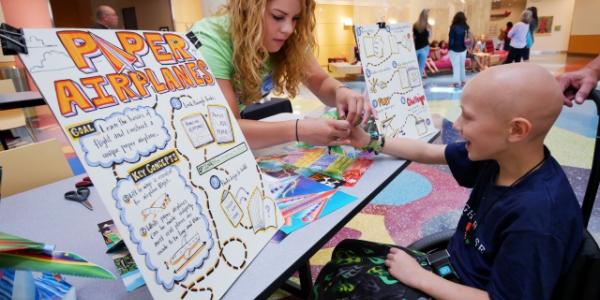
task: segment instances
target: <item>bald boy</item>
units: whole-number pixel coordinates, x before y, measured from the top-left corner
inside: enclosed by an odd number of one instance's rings
[[[391,248],[385,263],[391,275],[407,286],[422,291],[436,299],[549,299],[560,276],[568,270],[583,239],[582,218],[577,200],[561,167],[544,145],[544,139],[561,111],[563,100],[561,89],[550,73],[535,64],[521,63],[494,67],[480,73],[465,86],[460,103],[462,111],[454,126],[465,141],[447,145],[434,145],[411,139],[399,138],[379,142],[383,153],[420,163],[447,164],[459,185],[473,189],[449,245],[448,252],[452,271],[459,279],[450,281],[422,268],[414,258],[398,248]],[[355,147],[376,143],[361,129],[352,131],[351,138]]]

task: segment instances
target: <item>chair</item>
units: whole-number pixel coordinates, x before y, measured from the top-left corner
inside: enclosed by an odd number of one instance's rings
[[[500,64],[506,60],[508,53],[508,51],[502,50],[495,50],[494,43],[492,39],[487,39],[485,42],[485,52],[490,54],[491,55],[490,60],[490,64],[491,66]]]
[[[261,104],[260,102],[251,104],[249,105],[242,111],[240,113],[241,118],[244,119],[258,120],[274,115],[281,113],[292,113],[292,106],[290,100],[286,98],[270,98],[272,99]]]
[[[552,296],[552,300],[567,299],[596,300],[600,299],[600,284],[597,283],[600,276],[600,249],[597,243],[587,230],[584,231],[584,239],[573,264],[567,272],[559,280]],[[587,187],[582,204],[582,211],[584,226],[587,228],[598,189],[600,181],[600,121],[598,125],[594,149],[593,160]],[[446,248],[455,230],[453,229],[433,234],[425,237],[415,242],[408,246],[409,248],[429,253]],[[589,97],[595,102],[598,114],[600,117],[600,92],[594,90]]]
[[[18,109],[0,110],[0,131],[6,131],[17,128],[21,127],[25,127],[34,142],[38,141],[33,130],[27,121],[27,119],[23,110],[19,108]],[[0,81],[0,93],[12,93],[16,92],[12,79],[5,79]],[[9,148],[4,135],[0,135],[0,142],[5,150]]]
[[[37,143],[30,144],[0,152],[0,165],[2,168],[2,184],[0,187],[0,195],[4,197],[19,193],[27,190],[73,176],[71,169],[66,160],[59,144],[54,138]]]

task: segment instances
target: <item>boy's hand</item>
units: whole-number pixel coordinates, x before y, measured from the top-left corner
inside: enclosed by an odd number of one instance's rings
[[[350,145],[354,147],[355,148],[360,148],[358,149],[365,147],[371,140],[370,136],[359,126],[353,128],[352,129],[349,136],[348,137],[350,140]]]
[[[385,261],[385,264],[388,268],[389,273],[394,277],[403,283],[413,288],[417,288],[420,280],[420,274],[425,271],[414,258],[401,249],[392,247],[389,252]]]

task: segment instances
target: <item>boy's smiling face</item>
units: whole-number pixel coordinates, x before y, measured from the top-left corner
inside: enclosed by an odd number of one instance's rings
[[[506,149],[508,145],[507,137],[509,120],[504,120],[500,114],[494,112],[493,105],[495,104],[489,102],[482,91],[487,89],[475,83],[470,85],[465,86],[461,99],[461,114],[454,124],[454,128],[458,131],[465,141],[469,159],[475,161],[481,160],[496,159],[500,153]]]
[[[453,126],[465,140],[469,158],[474,161],[481,160],[494,160],[506,163],[514,162],[514,157],[532,149],[543,150],[543,140],[562,109],[562,93],[558,84],[552,75],[542,67],[528,63],[520,63],[493,67],[481,72],[470,80],[464,88],[461,98],[461,114]]]

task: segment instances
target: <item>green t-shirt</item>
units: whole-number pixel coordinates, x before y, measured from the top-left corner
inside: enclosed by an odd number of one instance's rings
[[[192,26],[191,30],[196,36],[202,44],[200,51],[214,76],[219,79],[230,80],[235,88],[237,83],[233,82],[233,78],[234,68],[232,60],[233,56],[233,43],[229,32],[230,26],[230,19],[228,15],[208,17],[197,22]],[[263,81],[261,88],[261,95],[268,94],[273,88],[273,84],[271,74],[271,64],[267,63],[265,66]],[[244,107],[244,105],[238,100],[238,104],[241,111]]]
[[[196,36],[202,44],[200,51],[214,75],[218,79],[232,80],[234,69],[232,61],[233,53],[233,46],[230,33],[229,34],[230,21],[227,15],[205,18],[197,22],[192,26],[191,30]]]

